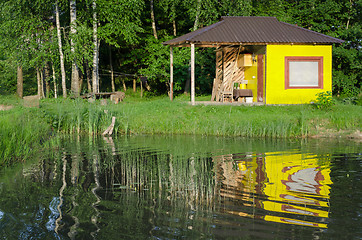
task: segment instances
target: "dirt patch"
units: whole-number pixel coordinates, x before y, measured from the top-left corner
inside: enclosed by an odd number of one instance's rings
[[[356,132],[351,132],[351,130],[341,130],[337,131],[333,129],[329,129],[319,128],[318,132],[319,132],[318,134],[310,136],[312,138],[346,138],[354,140],[360,142],[362,142],[362,133],[358,130],[354,131]]]
[[[354,133],[350,134],[347,136],[348,138],[358,140],[360,142],[362,142],[362,133],[358,130],[357,129]]]
[[[11,105],[1,105],[0,103],[0,111],[3,111],[12,109],[14,107]]]

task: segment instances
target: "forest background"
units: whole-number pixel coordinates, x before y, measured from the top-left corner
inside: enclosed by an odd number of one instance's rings
[[[23,84],[23,88],[18,85],[18,96],[37,94],[46,97],[78,95],[90,92],[126,90],[143,76],[147,76],[148,95],[159,95],[167,93],[169,85],[169,47],[163,46],[162,42],[216,22],[223,16],[274,16],[279,20],[331,36],[345,40],[344,44],[333,46],[333,94],[342,97],[357,97],[361,92],[362,61],[361,46],[362,33],[361,20],[362,0],[191,0],[187,1],[175,0],[55,0],[0,0],[0,94],[9,94],[17,92],[17,84]],[[196,48],[196,93],[201,94],[210,94],[215,73],[215,54],[213,48]],[[189,69],[190,49],[177,47],[174,51],[174,89],[176,93],[189,92]]]

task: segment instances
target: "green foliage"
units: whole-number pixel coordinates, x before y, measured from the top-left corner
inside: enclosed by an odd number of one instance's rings
[[[176,1],[166,0],[153,1],[156,27],[159,40],[155,39],[152,33],[149,2],[138,0],[123,0],[119,1],[97,0],[98,36],[100,47],[99,69],[104,73],[110,71],[109,58],[109,46],[115,46],[112,51],[113,69],[117,72],[132,74],[141,74],[147,76],[152,87],[152,95],[164,94],[168,91],[169,71],[169,47],[160,45],[162,42],[204,26],[217,22],[221,16],[273,16],[282,21],[345,40],[344,44],[333,46],[333,94],[342,97],[355,97],[361,92],[362,61],[361,44],[362,31],[361,22],[362,1],[330,0],[323,1],[307,0],[303,1],[269,0],[252,1],[248,0],[206,0]],[[21,63],[24,73],[24,85],[25,93],[36,93],[36,67],[41,69],[49,62],[55,67],[56,77],[59,83],[60,74],[59,53],[54,21],[54,2],[42,0],[27,1],[19,0],[0,0],[0,92],[14,92],[16,88],[16,66]],[[59,0],[62,41],[66,60],[67,82],[69,86],[72,59],[77,59],[79,70],[83,72],[83,79],[86,78],[83,67],[90,66],[93,60],[93,0],[77,1],[77,35],[70,36],[69,15],[69,1]],[[209,94],[214,76],[215,55],[211,48],[196,49],[196,72],[198,79],[196,83],[197,93]],[[174,48],[174,91],[183,92],[189,76],[189,61],[190,52],[188,48]],[[108,91],[111,85],[109,76],[101,75],[101,88]],[[75,41],[75,53],[70,52],[70,38]],[[130,80],[126,85],[132,85]],[[119,82],[115,88],[120,88]]]
[[[280,0],[271,1],[269,0],[262,0],[258,1],[251,1],[252,3],[252,7],[251,12],[252,10],[252,16],[268,16],[277,17],[279,21],[289,22],[291,18],[291,14],[289,12],[290,8],[290,4],[288,1]]]
[[[340,97],[336,98],[339,103],[347,105],[357,105],[362,106],[362,94],[361,94],[357,96],[347,97]]]
[[[334,58],[333,59],[333,64],[335,67],[333,70],[333,93],[340,96],[347,97],[357,96],[361,91],[362,83],[361,85],[362,77],[362,52],[358,49],[349,48],[349,49],[340,46],[334,48],[333,51]]]
[[[168,83],[169,79],[169,75],[168,71],[169,67],[169,49],[161,44],[162,40],[156,40],[152,35],[146,39],[144,52],[141,61],[143,67],[138,70],[138,73],[141,75],[147,76],[149,83],[154,86],[153,89],[159,85],[159,83]]]
[[[143,29],[141,26],[141,21],[140,17],[144,6],[144,2],[139,0],[125,0],[117,1],[103,0],[99,1],[97,1],[98,6],[99,18],[102,24],[99,28],[99,37],[105,40],[105,42],[111,45],[118,47],[120,46],[120,39],[122,39],[121,43],[122,42],[133,43],[138,43],[139,33],[143,33]]]
[[[334,104],[335,106],[335,102],[332,96],[332,92],[328,91],[324,92],[321,92],[316,94],[317,97],[315,101],[314,100],[314,105],[319,109],[330,109]]]
[[[309,1],[297,1],[292,4],[289,11],[290,15],[290,23],[315,31],[338,38],[345,40],[344,44],[333,46],[333,94],[344,97],[348,97],[357,96],[361,91],[362,62],[361,43],[362,33],[360,12],[362,8],[362,2],[345,0],[339,1],[335,0],[319,1],[307,0]]]

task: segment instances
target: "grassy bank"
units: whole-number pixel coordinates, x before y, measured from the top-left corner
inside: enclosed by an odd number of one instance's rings
[[[37,109],[26,109],[18,107],[5,111],[0,111],[0,165],[10,165],[13,163],[22,161],[38,151],[42,147],[42,143],[48,139],[50,135],[50,127],[48,122],[43,118],[43,114]]]
[[[188,104],[184,96],[171,103],[167,97],[161,97],[149,99],[139,99],[135,97],[127,97],[123,103],[116,105],[109,103],[105,106],[100,105],[100,102],[90,103],[83,100],[47,100],[43,101],[41,109],[47,117],[53,128],[57,131],[63,131],[71,134],[81,132],[86,132],[94,134],[104,131],[111,121],[112,115],[117,118],[115,129],[118,134],[191,134],[215,136],[275,137],[281,138],[294,137],[306,137],[321,134],[327,131],[337,131],[352,132],[361,129],[362,113],[362,106],[336,104],[331,110],[317,109],[311,105],[265,106],[192,106]]]
[[[48,139],[50,133],[77,134],[83,133],[98,134],[102,132],[110,125],[112,116],[116,117],[115,133],[120,134],[183,134],[218,136],[271,137],[278,138],[321,136],[337,136],[333,133],[349,134],[361,129],[362,115],[362,106],[337,104],[328,110],[317,109],[311,105],[263,106],[190,106],[184,96],[177,98],[171,103],[167,97],[141,98],[128,94],[124,102],[116,105],[110,103],[103,105],[98,101],[91,103],[81,99],[74,100],[66,99],[46,99],[41,101],[40,107],[31,109],[22,107],[21,101],[17,101],[10,97],[0,97],[0,103],[4,104],[8,101],[15,106],[12,110],[0,111],[0,157],[4,163],[10,163],[15,160],[21,159],[34,149],[41,143],[41,139]]]

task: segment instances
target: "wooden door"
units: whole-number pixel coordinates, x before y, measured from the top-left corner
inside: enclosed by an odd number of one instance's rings
[[[257,102],[264,102],[264,61],[263,54],[259,54],[261,55],[257,55]]]

